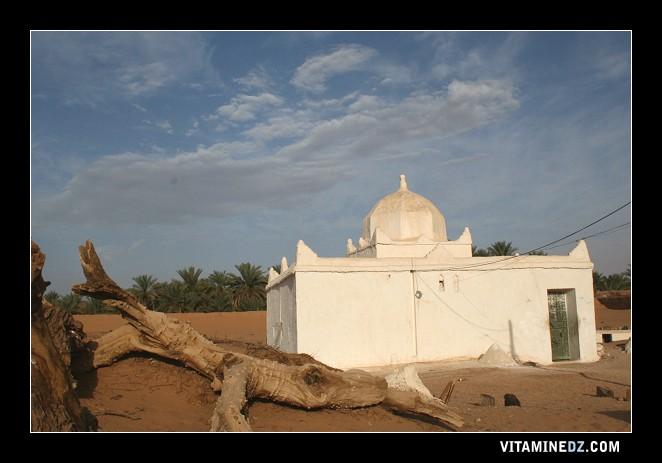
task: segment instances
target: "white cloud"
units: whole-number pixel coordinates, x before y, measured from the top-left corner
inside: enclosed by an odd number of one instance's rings
[[[620,53],[609,53],[602,50],[596,54],[593,63],[595,69],[600,77],[607,80],[623,78],[622,77],[627,75],[630,66],[628,54],[624,52]]]
[[[433,66],[431,73],[436,79],[445,79],[452,75],[467,75],[481,68],[484,63],[484,59],[480,51],[474,49],[468,52],[458,61],[444,61]]]
[[[202,82],[216,84],[220,82],[211,62],[211,50],[199,33],[183,32],[31,32],[32,82],[38,86],[42,82],[68,104],[81,104],[93,106],[117,97],[129,98],[149,94],[176,83],[185,85]]]
[[[233,80],[242,87],[246,89],[268,90],[274,86],[274,82],[262,65],[257,67],[244,76]]]
[[[159,153],[165,153],[166,151],[166,149],[154,144],[150,146],[152,147],[151,148],[154,152]]]
[[[279,106],[283,104],[283,99],[267,92],[255,96],[249,95],[239,95],[233,98],[229,104],[219,107],[216,112],[220,116],[224,117],[232,121],[243,122],[255,119],[257,113],[271,106]]]
[[[265,141],[276,139],[300,137],[304,136],[310,129],[316,125],[316,122],[307,117],[308,112],[303,111],[293,115],[286,115],[271,117],[266,122],[257,124],[251,128],[243,132],[243,134],[253,139]]]
[[[141,240],[134,241],[128,248],[129,251],[132,251],[136,249],[144,244],[145,239],[139,239]]]
[[[332,77],[340,74],[363,69],[364,63],[377,55],[376,50],[368,47],[357,45],[345,45],[328,54],[315,56],[306,60],[302,65],[297,68],[291,82],[296,87],[313,92],[320,93],[324,91],[326,81]]]
[[[353,103],[348,108],[350,112],[359,112],[373,110],[383,106],[383,103],[379,97],[372,95],[362,95]]]
[[[218,144],[169,157],[129,153],[101,158],[75,175],[60,194],[34,202],[37,218],[48,221],[123,223],[162,223],[183,222],[198,217],[223,217],[257,208],[275,208],[290,207],[305,197],[328,188],[355,173],[357,163],[417,155],[437,146],[440,139],[469,130],[491,121],[518,106],[510,84],[499,81],[453,82],[445,93],[417,93],[389,105],[370,96],[358,96],[355,108],[361,112],[350,112],[330,120],[316,119],[311,112],[280,109],[280,113],[244,132],[245,141]],[[287,137],[295,139],[275,153],[265,150],[263,141]],[[268,96],[258,100],[274,105],[279,100]],[[235,114],[240,106],[250,100],[241,100],[228,115]]]
[[[174,132],[172,126],[169,121],[165,120],[166,121],[156,121],[155,125],[165,131],[169,134],[173,134]]]
[[[195,120],[193,123],[192,127],[185,132],[185,136],[188,137],[192,136],[198,133],[199,131],[199,121]]]
[[[378,83],[381,85],[399,85],[411,83],[416,77],[416,70],[411,67],[393,63],[383,60],[377,60],[371,67],[371,71],[376,73],[382,80]]]
[[[506,81],[492,81],[454,82],[450,84],[446,93],[434,93],[418,92],[395,104],[378,105],[376,100],[362,97],[364,110],[320,123],[303,139],[284,148],[279,155],[298,159],[312,158],[366,156],[379,157],[381,150],[407,143],[416,143],[426,139],[439,139],[460,133],[490,122],[500,115],[517,108],[519,104],[514,95],[514,88]],[[372,109],[367,110],[368,103]],[[406,155],[406,149],[401,154]]]
[[[142,64],[127,66],[120,70],[118,74],[118,79],[125,92],[132,96],[140,95],[144,93],[148,93],[165,85],[171,78],[168,67],[166,63],[158,62]]]
[[[164,131],[169,134],[174,134],[174,132],[173,128],[171,124],[168,120],[153,121],[147,120],[143,120],[144,123],[158,128]]]
[[[340,98],[315,100],[307,98],[303,99],[300,104],[301,106],[312,109],[337,109],[341,108],[348,102],[356,99],[360,95],[358,91],[355,91],[351,93]]]
[[[518,58],[523,49],[528,45],[530,38],[526,32],[500,33],[479,33],[485,35],[485,40],[481,41],[479,45],[469,41],[473,35],[460,32],[453,33],[428,33],[423,35],[428,43],[432,46],[434,53],[429,72],[429,77],[438,80],[463,79],[499,79],[508,78],[512,81],[517,81],[521,70]]]
[[[144,107],[136,103],[132,103],[132,106],[142,112],[148,112],[148,110]]]

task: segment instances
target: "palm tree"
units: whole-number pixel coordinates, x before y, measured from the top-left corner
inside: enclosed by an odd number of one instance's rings
[[[195,312],[200,308],[206,305],[206,298],[211,288],[211,286],[203,284],[203,280],[200,279],[203,270],[192,266],[185,269],[181,269],[177,271],[178,274],[182,280],[186,295],[186,299],[185,303],[187,310]]]
[[[87,296],[85,301],[84,308],[85,313],[94,314],[109,312],[108,307],[103,304],[100,300],[89,296]]]
[[[231,310],[232,306],[232,300],[231,296],[232,290],[232,284],[234,280],[234,275],[224,271],[223,272],[213,271],[205,281],[210,287],[205,291],[207,300],[210,310],[219,311],[224,311]]]
[[[134,284],[130,290],[135,294],[139,301],[149,308],[153,308],[153,303],[156,295],[155,288],[158,282],[156,278],[151,275],[145,274],[132,278]]]
[[[530,255],[534,255],[545,256],[549,255],[544,251],[540,250],[536,251],[531,251],[526,254]]]
[[[186,290],[184,284],[179,281],[174,280],[168,283],[158,283],[155,289],[158,305],[158,310],[165,312],[182,312],[186,303]]]
[[[81,307],[82,297],[74,293],[70,293],[60,298],[59,302],[59,306],[64,310],[68,311],[73,314],[81,313]]]
[[[594,270],[593,273],[593,281],[594,291],[598,291],[603,290],[605,276],[602,274]]]
[[[226,289],[230,287],[233,279],[233,276],[227,272],[223,271],[224,272],[214,271],[208,276],[207,280],[211,283],[217,288]]]
[[[266,300],[266,294],[265,289],[267,281],[267,276],[260,266],[256,266],[249,263],[242,263],[234,266],[240,274],[233,274],[232,291],[232,299],[233,307],[238,310],[257,309],[263,308]]]
[[[511,242],[498,241],[489,246],[487,250],[490,256],[510,256],[515,254],[518,250],[518,248],[513,247]]]
[[[57,292],[53,291],[49,291],[44,295],[44,299],[48,301],[50,303],[54,305],[59,305],[59,300],[60,302],[61,297]]]
[[[197,285],[200,279],[203,270],[192,266],[184,269],[177,270],[177,272],[185,286],[189,289],[194,289]]]
[[[477,257],[485,257],[489,256],[489,254],[487,250],[481,248],[477,248],[477,246],[473,245],[472,246],[472,256]]]
[[[603,279],[602,290],[625,290],[630,289],[630,282],[626,276],[622,274],[612,274]]]
[[[232,311],[232,301],[231,290],[228,288],[223,288],[213,285],[206,280],[202,283],[203,289],[203,299],[196,310],[203,312],[217,312]]]

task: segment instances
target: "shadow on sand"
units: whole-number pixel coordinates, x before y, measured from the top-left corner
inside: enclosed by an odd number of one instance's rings
[[[612,410],[608,411],[602,411],[598,412],[598,413],[629,423],[631,423],[631,414],[630,410]]]

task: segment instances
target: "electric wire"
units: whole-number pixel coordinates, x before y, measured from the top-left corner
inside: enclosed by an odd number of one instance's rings
[[[630,225],[630,221],[620,225],[606,230],[582,237],[577,240],[572,241],[553,246],[546,248],[547,250],[565,246],[573,244],[581,240],[586,240],[586,239],[617,231],[629,225]]]
[[[631,204],[631,200],[605,215],[585,226],[575,231],[560,238],[526,252],[522,255],[530,254],[532,252],[543,250],[547,248],[588,228],[602,221]],[[465,265],[466,266],[458,266],[446,269],[449,270],[460,270],[462,269],[479,267],[489,265],[493,265],[497,263],[513,259],[520,257],[520,255],[516,255],[512,256],[507,256],[502,259],[490,262]]]

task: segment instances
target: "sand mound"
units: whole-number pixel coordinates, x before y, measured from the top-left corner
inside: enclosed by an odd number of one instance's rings
[[[594,299],[596,326],[598,330],[615,329],[626,329],[623,327],[630,327],[631,323],[631,315],[629,295],[630,291],[606,291],[596,293],[596,298]],[[628,298],[625,302],[622,297],[617,297],[622,293],[628,293]]]
[[[631,310],[631,290],[610,290],[608,291],[597,291],[595,294],[595,298],[602,304],[609,309],[616,310]]]
[[[490,347],[484,354],[479,357],[478,361],[484,364],[496,366],[516,366],[517,364],[509,354],[502,350],[498,344],[494,343]]]
[[[418,375],[417,371],[413,365],[409,365],[402,368],[399,368],[392,373],[386,376],[385,378],[389,387],[400,390],[414,390],[429,398],[433,398],[433,396],[427,387],[423,383]]]
[[[463,369],[441,366],[417,370],[419,378],[433,395],[439,396],[449,381],[467,378],[456,386],[451,403],[452,409],[460,410],[465,419],[465,432],[630,432],[630,402],[611,400],[609,414],[605,415],[605,399],[592,397],[587,391],[595,391],[595,377],[606,378],[625,384],[630,382],[629,356],[620,352],[624,342],[604,344],[604,349],[612,355],[609,361],[580,364],[570,367],[579,374],[569,374],[565,370],[522,368],[515,373],[509,368],[474,368],[477,363],[471,362]],[[96,412],[102,430],[108,432],[208,431],[210,417],[218,397],[209,386],[209,381],[194,371],[149,355],[132,355],[110,366],[94,370],[80,380],[77,392],[82,404]],[[391,413],[381,405],[352,410],[304,410],[258,400],[251,403],[247,411],[252,429],[257,432],[413,432],[447,431],[447,429],[429,422]],[[250,341],[260,334],[262,343],[266,342],[266,320],[257,320],[253,314],[241,313],[218,314],[189,314],[199,316],[197,321],[206,329],[205,334],[227,340]],[[503,407],[479,407],[474,405],[484,392],[500,398],[507,392],[515,393],[523,404],[544,404],[544,407],[508,407],[506,414]],[[109,315],[84,316],[85,329],[96,320],[105,320]],[[625,396],[630,387],[609,384],[617,396]],[[92,331],[106,332],[114,327],[100,326]],[[109,316],[117,318],[117,327],[125,322],[118,316]],[[562,400],[549,399],[561,396]]]

